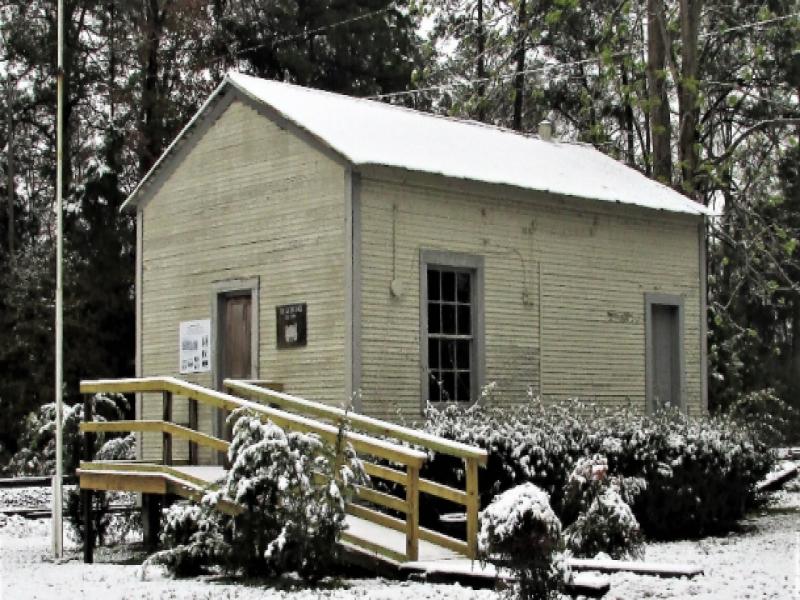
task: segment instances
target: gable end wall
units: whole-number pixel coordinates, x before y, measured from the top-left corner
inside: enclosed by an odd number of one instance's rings
[[[210,387],[212,374],[178,375],[178,329],[180,321],[211,318],[212,291],[221,281],[259,279],[259,378],[281,382],[289,393],[338,404],[345,396],[345,270],[346,253],[344,199],[346,181],[343,167],[244,103],[235,100],[195,143],[144,208],[142,222],[142,376],[173,375]],[[277,351],[275,306],[304,302],[308,305],[308,346]],[[144,395],[140,416],[145,419],[161,419],[161,396]],[[146,435],[143,459],[156,460],[162,451],[159,435]],[[199,406],[199,428],[212,433],[212,409]],[[188,423],[187,402],[179,397],[175,399],[174,421]],[[175,440],[175,459],[187,458],[187,444]],[[201,463],[213,460],[210,452],[201,450]]]

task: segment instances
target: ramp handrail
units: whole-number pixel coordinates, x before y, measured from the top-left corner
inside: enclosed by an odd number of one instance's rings
[[[335,443],[339,430],[334,426],[230,395],[171,377],[152,377],[136,379],[91,380],[81,382],[80,391],[85,394],[98,393],[169,393],[185,397],[210,406],[230,411],[242,408],[251,410],[281,427],[292,430],[318,434],[325,441]],[[426,453],[357,433],[345,432],[345,439],[352,444],[355,450],[405,465],[420,467],[427,458]]]
[[[347,413],[348,428],[362,430],[367,434],[345,429],[344,437],[360,455],[369,455],[403,467],[399,468],[367,461],[362,457],[365,469],[370,476],[396,483],[405,488],[405,498],[399,498],[365,486],[356,486],[356,494],[359,500],[402,514],[404,518],[397,518],[361,504],[348,503],[347,509],[350,514],[406,534],[406,553],[400,554],[384,549],[383,554],[394,560],[417,560],[419,556],[419,541],[424,540],[435,543],[473,558],[477,558],[478,492],[478,467],[486,463],[486,454],[484,450],[362,415]],[[172,395],[184,396],[192,403],[198,402],[226,410],[246,408],[286,429],[316,434],[328,443],[335,443],[346,414],[343,410],[254,385],[250,381],[226,380],[224,385],[236,393],[275,405],[271,406],[207,388],[172,377],[150,377],[144,378],[89,380],[81,382],[80,389],[83,394],[104,393],[159,393],[163,395],[164,420],[104,422],[83,422],[80,427],[87,436],[102,431],[142,431],[162,433],[163,465],[172,465],[172,436],[188,439],[190,443],[190,456],[196,456],[196,444],[224,451],[230,444],[226,441],[195,430],[196,423],[189,427],[172,423]],[[431,494],[464,506],[467,514],[467,542],[457,540],[419,526],[419,493]],[[419,472],[427,457],[426,452],[397,443],[392,439],[463,459],[465,463],[466,490],[459,490],[420,477]],[[345,532],[344,540],[371,550],[378,550],[380,545],[371,540],[360,538],[353,532]]]
[[[226,379],[222,384],[230,391],[246,397],[275,405],[283,409],[327,420],[338,426],[346,419],[349,428],[416,445],[425,449],[462,459],[465,465],[465,491],[460,490],[425,479],[419,478],[419,492],[436,496],[465,507],[467,519],[467,555],[473,558],[477,557],[477,535],[479,506],[478,483],[478,467],[487,465],[488,455],[484,449],[450,440],[421,431],[357,413],[347,412],[340,408],[309,400],[254,384],[246,380]],[[398,472],[375,465],[365,464],[368,473],[372,476],[400,483]],[[441,543],[441,539],[434,540],[435,534],[425,530],[422,538]]]

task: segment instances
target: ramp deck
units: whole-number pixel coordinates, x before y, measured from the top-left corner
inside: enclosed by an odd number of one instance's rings
[[[118,461],[83,462],[78,472],[81,487],[85,489],[106,490],[121,490],[146,493],[172,494],[196,501],[208,490],[213,490],[225,476],[226,470],[220,466],[185,465],[168,467],[154,463]],[[342,536],[342,542],[350,552],[360,553],[372,561],[378,561],[394,568],[398,568],[405,564],[406,536],[404,532],[361,518],[349,513],[346,517],[346,529]],[[461,559],[464,555],[430,541],[419,540],[419,561],[437,561]],[[218,507],[225,512],[234,512],[229,505]]]

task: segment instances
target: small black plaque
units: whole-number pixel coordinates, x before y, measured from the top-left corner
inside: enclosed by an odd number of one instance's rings
[[[276,306],[277,338],[277,345],[278,349],[305,346],[307,343],[307,334],[306,303]]]

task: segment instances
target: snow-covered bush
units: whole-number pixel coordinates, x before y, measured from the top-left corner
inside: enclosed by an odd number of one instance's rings
[[[728,409],[728,415],[734,420],[742,424],[753,424],[759,432],[761,439],[773,446],[783,445],[791,431],[791,425],[797,418],[792,408],[781,399],[771,387],[766,389],[740,394],[731,404]]]
[[[50,475],[54,472],[55,462],[55,438],[56,426],[55,422],[56,410],[54,402],[40,406],[38,411],[27,416],[19,444],[20,450],[13,455],[5,469],[6,473],[13,476],[36,475]],[[83,437],[79,430],[79,425],[83,418],[83,402],[72,405],[64,405],[62,415],[64,462],[64,473],[73,474],[82,456]],[[96,394],[92,397],[94,421],[123,420],[130,411],[129,401],[122,394]],[[95,450],[99,449],[106,438],[102,434],[95,436]]]
[[[561,523],[550,505],[548,495],[532,483],[526,483],[499,494],[480,515],[480,530],[478,538],[479,551],[483,559],[508,568],[518,577],[521,598],[546,599],[558,589],[562,577],[555,563],[555,556],[560,547]]]
[[[561,513],[562,522],[565,526],[565,544],[572,554],[583,557],[592,557],[600,551],[614,558],[639,555],[641,548],[642,538],[639,524],[627,502],[637,497],[646,486],[638,479],[627,479],[608,475],[608,462],[605,456],[599,454],[579,459],[566,484]],[[626,501],[619,491],[625,490]]]
[[[641,555],[642,539],[639,524],[631,509],[614,486],[609,485],[595,496],[588,508],[579,514],[576,520],[565,529],[564,533],[566,546],[574,555],[582,557],[593,557],[601,552],[618,559],[630,556],[636,557]]]
[[[229,452],[231,465],[224,488],[224,496],[247,509],[234,519],[232,544],[236,563],[248,574],[275,575],[295,570],[306,579],[314,580],[323,575],[336,559],[338,538],[345,526],[345,505],[352,493],[354,484],[365,480],[363,467],[351,447],[340,438],[335,448],[325,444],[315,435],[296,432],[287,432],[270,422],[264,423],[255,415],[243,412],[234,414],[233,440]]]
[[[230,517],[216,511],[206,501],[198,505],[182,501],[174,504],[163,511],[160,536],[161,545],[165,548],[148,558],[147,563],[164,565],[176,577],[187,577],[194,576],[207,572],[211,566],[228,564],[231,556],[230,535]]]
[[[230,572],[240,572],[250,576],[270,577],[295,571],[306,580],[316,580],[330,571],[337,557],[339,537],[345,526],[345,505],[353,493],[353,485],[366,481],[365,473],[351,446],[345,442],[341,430],[336,445],[326,444],[316,435],[285,431],[271,422],[263,423],[256,414],[240,410],[232,413],[233,438],[229,451],[231,466],[219,491],[205,494],[201,507],[178,507],[166,512],[162,542],[169,547],[153,556],[151,560],[165,565],[176,574],[189,574],[215,564]],[[235,503],[245,510],[231,518],[214,511],[214,506],[223,501]]]
[[[94,491],[92,501],[93,530],[96,545],[102,545],[107,542],[123,541],[130,533],[141,530],[141,516],[135,512],[129,515],[112,514],[109,510],[111,502],[132,502],[132,494],[121,492],[112,492]],[[134,433],[127,436],[114,438],[106,441],[96,454],[97,460],[133,460],[136,456],[136,439]],[[75,487],[65,493],[65,516],[75,535],[76,540],[82,543],[85,529],[83,519],[82,500],[79,487]]]
[[[525,482],[532,482],[549,494],[552,507],[565,523],[571,523],[578,511],[571,502],[569,480],[579,460],[596,455],[606,457],[608,476],[617,482],[618,491],[631,506],[644,534],[658,538],[692,537],[725,530],[743,516],[745,508],[754,495],[755,484],[768,472],[773,461],[772,455],[754,427],[723,418],[690,417],[675,410],[645,416],[623,409],[613,410],[574,400],[550,404],[534,401],[512,408],[448,406],[440,409],[429,408],[424,429],[431,433],[484,448],[489,452],[488,467],[480,472],[481,504],[485,506],[499,493]],[[441,455],[434,455],[424,469],[424,476],[454,485],[463,486],[463,467],[456,461]],[[448,507],[431,506],[431,512],[453,510]]]

